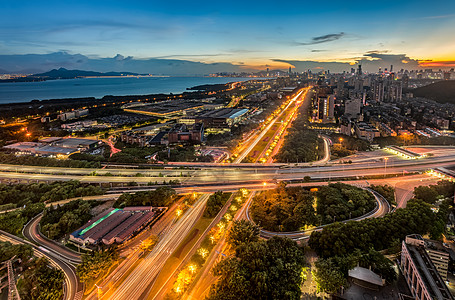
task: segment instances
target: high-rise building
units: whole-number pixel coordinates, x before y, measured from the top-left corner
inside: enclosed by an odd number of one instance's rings
[[[406,236],[406,240],[402,242],[402,249],[400,267],[413,296],[418,300],[436,299],[447,300],[453,300],[452,296],[444,282],[447,278],[447,273],[449,258],[449,254],[439,242],[424,239],[418,234]]]
[[[382,79],[383,78],[379,78],[374,81],[373,80],[372,91],[373,95],[372,96],[373,100],[377,102],[381,102],[384,101],[384,83]]]
[[[335,100],[335,96],[333,95],[326,95],[328,96],[319,97],[318,102],[318,118],[320,122],[325,123],[329,123],[334,121],[334,114]]]
[[[408,74],[404,74],[402,77],[402,87],[405,89],[407,89],[409,85],[409,76]]]
[[[357,91],[363,91],[363,79],[361,78],[356,78],[354,82],[354,89]]]
[[[351,118],[353,119],[357,119],[360,114],[361,110],[362,100],[359,98],[355,98],[357,99],[350,99],[345,101],[345,114],[350,115]]]

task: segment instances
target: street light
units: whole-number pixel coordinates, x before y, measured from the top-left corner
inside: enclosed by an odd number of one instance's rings
[[[388,157],[384,157],[385,165],[384,177],[385,179],[387,166]]]

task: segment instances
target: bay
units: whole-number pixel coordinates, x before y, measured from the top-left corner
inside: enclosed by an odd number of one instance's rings
[[[261,78],[205,77],[102,77],[96,78],[88,78],[70,79],[52,80],[37,82],[22,82],[0,83],[0,104],[27,102],[36,100],[91,97],[100,98],[106,95],[122,96],[123,95],[140,95],[164,93],[182,93],[188,88],[195,86],[207,84],[222,84],[230,82],[252,80]]]

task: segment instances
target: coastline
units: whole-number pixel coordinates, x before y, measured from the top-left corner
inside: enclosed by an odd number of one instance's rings
[[[0,106],[20,104],[46,103],[60,101],[72,101],[77,99],[86,100],[104,99],[107,97],[117,97],[145,99],[145,96],[153,97],[153,95],[170,94],[174,95],[184,93],[187,91],[198,91],[190,89],[199,86],[218,85],[241,81],[258,80],[266,80],[271,78],[244,77],[170,77],[146,76],[142,77],[130,76],[124,76],[120,77],[95,77],[61,80],[52,80],[36,82],[17,82],[0,84]]]

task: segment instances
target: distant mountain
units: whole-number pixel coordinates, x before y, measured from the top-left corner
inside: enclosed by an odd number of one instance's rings
[[[230,63],[207,63],[195,61],[159,58],[134,58],[130,56],[125,57],[119,54],[113,57],[97,58],[88,57],[80,54],[71,54],[63,51],[45,54],[0,55],[0,66],[9,73],[34,74],[48,71],[54,69],[65,68],[69,70],[92,70],[98,72],[110,72],[112,71],[120,73],[129,72],[143,74],[178,76],[197,76],[210,74],[220,72],[249,72],[254,70],[242,65],[237,65]]]
[[[43,73],[35,74],[28,77],[37,77],[49,79],[68,79],[82,77],[108,76],[133,76],[142,75],[137,73],[125,72],[99,72],[79,70],[70,70],[64,68],[54,69],[50,71]]]
[[[455,104],[455,80],[444,80],[446,81],[441,81],[418,88],[414,89],[413,92],[414,96],[421,97],[431,99],[440,103],[450,103]]]

